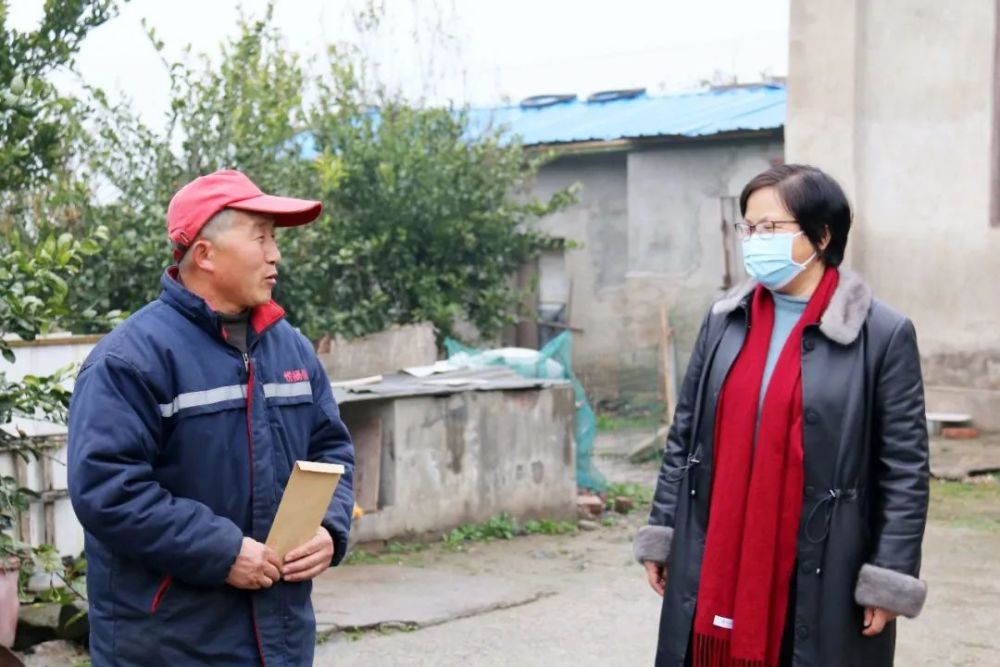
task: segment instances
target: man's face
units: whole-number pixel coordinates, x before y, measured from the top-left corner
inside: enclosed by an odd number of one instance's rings
[[[274,220],[271,216],[235,211],[231,226],[217,235],[211,242],[211,280],[216,297],[225,302],[215,305],[218,310],[239,310],[264,304],[269,301],[277,279],[277,265],[282,258],[276,243]]]

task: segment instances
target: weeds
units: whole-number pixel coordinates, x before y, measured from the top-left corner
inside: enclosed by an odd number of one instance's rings
[[[477,524],[471,523],[461,525],[444,535],[443,540],[448,547],[454,549],[461,549],[464,544],[471,542],[481,542],[499,539],[508,540],[520,535],[559,535],[572,534],[577,531],[576,523],[564,521],[556,521],[548,519],[536,520],[530,520],[520,525],[506,512],[489,519],[485,522]]]
[[[643,509],[647,509],[651,503],[653,498],[653,490],[647,487],[638,484],[630,483],[610,483],[607,490],[606,508],[610,510],[614,508],[615,499],[621,497],[627,498],[632,501],[632,505],[628,512]]]
[[[648,430],[655,430],[659,425],[659,417],[654,415],[632,416],[625,416],[609,414],[598,414],[596,417],[596,428],[598,432],[611,432],[621,430],[643,429]]]
[[[419,542],[400,542],[394,541],[387,544],[386,549],[386,553],[393,554],[409,554],[421,552],[427,548],[427,545]]]
[[[543,519],[538,521],[534,520],[529,521],[524,524],[521,530],[522,533],[528,535],[540,534],[547,535],[556,535],[571,534],[577,532],[577,525],[571,522]]]
[[[469,523],[460,525],[444,535],[443,540],[450,547],[457,548],[468,542],[479,542],[499,539],[510,540],[517,534],[517,524],[508,512],[489,518],[486,522],[478,524]]]
[[[995,532],[1000,531],[1000,484],[995,476],[985,475],[977,478],[975,482],[960,482],[940,480],[932,480],[929,513],[930,519],[943,520],[957,526]]]

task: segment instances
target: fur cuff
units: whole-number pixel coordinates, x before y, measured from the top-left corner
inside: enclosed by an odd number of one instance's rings
[[[672,527],[653,525],[647,525],[638,530],[634,544],[634,553],[636,561],[640,563],[647,561],[666,563],[670,550],[674,531]]]
[[[911,618],[917,617],[923,607],[927,593],[927,586],[924,581],[889,569],[864,563],[860,571],[855,591],[855,601],[862,607],[878,607]]]

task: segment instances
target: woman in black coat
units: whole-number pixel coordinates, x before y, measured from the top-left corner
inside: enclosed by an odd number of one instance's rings
[[[635,555],[663,600],[656,663],[659,667],[711,666],[766,667],[883,667],[893,665],[896,616],[917,616],[926,596],[926,585],[918,577],[928,501],[929,471],[923,388],[915,331],[910,320],[876,299],[860,277],[840,267],[851,223],[851,208],[834,179],[812,166],[779,165],[749,182],[739,199],[744,220],[737,227],[750,280],[716,302],[706,316],[693,351],[668,439],[648,523],[636,535]]]

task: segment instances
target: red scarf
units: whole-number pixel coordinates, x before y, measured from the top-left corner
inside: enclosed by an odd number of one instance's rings
[[[757,422],[760,392],[774,321],[774,300],[766,289],[758,287],[753,296],[749,331],[743,348],[728,375],[719,398],[715,430],[715,462],[708,530],[695,615],[693,646],[693,667],[775,667],[778,663],[796,547],[803,494],[803,464],[801,346],[803,328],[820,320],[840,279],[837,270],[829,267],[779,354]]]

